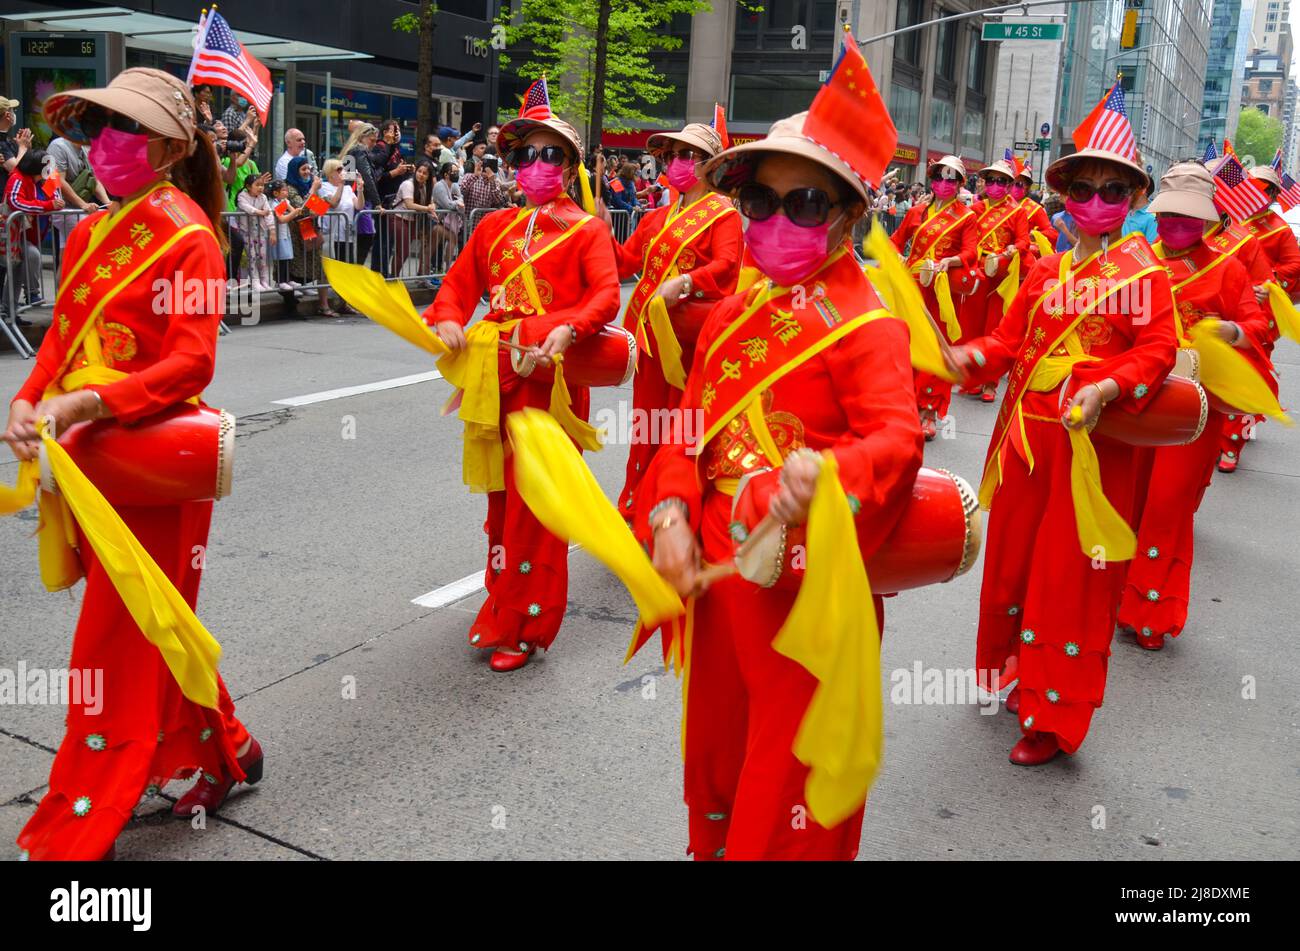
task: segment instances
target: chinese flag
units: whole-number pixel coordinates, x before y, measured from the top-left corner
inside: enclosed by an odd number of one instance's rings
[[[59,171],[55,168],[51,168],[47,178],[43,181],[43,190],[46,198],[52,200],[60,191],[61,179]]]
[[[879,183],[883,171],[893,159],[898,139],[896,128],[877,87],[850,31],[846,27],[843,48],[829,77],[811,104],[802,130],[805,135],[843,160],[862,178],[874,185]]]
[[[299,226],[300,234],[303,240],[311,240],[320,236],[316,230],[310,218],[304,218],[299,220]]]
[[[274,210],[276,214],[282,216],[288,213],[291,207],[290,203],[286,200],[281,200]]]
[[[314,215],[325,215],[329,210],[329,204],[316,194],[311,194],[304,203],[307,209]]]
[[[726,125],[725,114],[725,110],[723,106],[715,102],[714,114],[712,124],[713,127],[718,134],[721,140],[724,149],[731,147]]]

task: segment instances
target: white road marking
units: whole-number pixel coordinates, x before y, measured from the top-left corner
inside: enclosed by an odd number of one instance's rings
[[[302,406],[377,391],[389,389],[430,381],[442,379],[441,375],[437,370],[423,373],[330,390],[274,401],[274,405]]]
[[[482,570],[436,589],[412,600],[413,604],[429,608],[439,608],[463,599],[484,589],[484,573]],[[572,552],[582,546],[572,543],[567,551]]]

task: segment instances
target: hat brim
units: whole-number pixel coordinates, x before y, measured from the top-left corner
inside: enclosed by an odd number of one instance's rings
[[[999,160],[979,170],[979,175],[984,176],[990,173],[995,173],[1004,175],[1014,180],[1018,177],[1014,169],[1006,165],[1003,161]]]
[[[1090,161],[1106,162],[1124,167],[1136,171],[1145,185],[1145,192],[1150,193],[1154,184],[1151,177],[1142,166],[1116,153],[1099,149],[1085,148],[1069,155],[1058,158],[1048,166],[1044,174],[1044,180],[1054,190],[1063,194],[1067,184],[1066,177],[1075,166]]]
[[[757,158],[764,154],[790,155],[806,159],[826,169],[849,184],[857,196],[865,203],[869,202],[866,185],[857,176],[850,167],[824,148],[801,136],[778,135],[742,144],[723,150],[709,160],[702,169],[703,177],[717,190],[727,192],[732,190],[729,184],[719,180],[720,173],[735,160],[747,157]]]
[[[545,120],[516,117],[501,125],[498,132],[498,142],[502,149],[502,155],[507,154],[522,143],[529,134],[541,129],[552,131],[563,137],[572,147],[579,162],[583,160],[583,152],[580,141],[576,138],[576,130],[558,124],[551,120]]]
[[[1249,175],[1254,179],[1265,182],[1280,189],[1282,185],[1281,179],[1277,172],[1270,166],[1255,166],[1250,170]]]
[[[86,144],[90,140],[80,127],[80,117],[88,104],[95,104],[132,119],[157,134],[186,141],[190,140],[191,134],[174,115],[151,98],[134,90],[122,88],[91,88],[59,93],[46,99],[44,110],[45,121],[56,135],[77,143]]]
[[[705,141],[702,137],[685,130],[673,132],[662,132],[651,135],[647,141],[647,147],[653,154],[670,147],[675,142],[700,150],[711,158],[719,153],[715,151],[715,146]]]
[[[954,162],[949,155],[945,157],[931,161],[927,163],[927,174],[936,167],[944,167],[952,169],[959,174],[964,182],[968,179],[969,173],[965,165],[958,160]]]
[[[1211,198],[1199,193],[1172,189],[1165,185],[1145,210],[1153,214],[1166,213],[1178,214],[1213,222],[1220,220],[1220,215]]]

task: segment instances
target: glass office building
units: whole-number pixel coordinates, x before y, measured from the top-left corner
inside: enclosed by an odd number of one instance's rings
[[[1254,0],[1216,0],[1212,13],[1204,98],[1197,138],[1196,152],[1201,155],[1212,141],[1219,150],[1223,141],[1235,128],[1241,105],[1241,91],[1245,60],[1250,47],[1251,25],[1254,15]]]

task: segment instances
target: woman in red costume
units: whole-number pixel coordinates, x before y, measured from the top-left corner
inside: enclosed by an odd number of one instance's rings
[[[1202,435],[1190,444],[1156,448],[1137,530],[1137,553],[1129,567],[1119,613],[1119,624],[1147,650],[1160,650],[1166,635],[1177,637],[1187,621],[1193,553],[1194,517],[1212,476],[1226,414],[1210,409]],[[1271,381],[1271,365],[1264,348],[1270,337],[1268,321],[1255,296],[1251,277],[1240,260],[1204,241],[1205,225],[1217,222],[1213,177],[1199,162],[1185,162],[1172,166],[1162,179],[1159,192],[1151,207],[1162,238],[1153,248],[1170,273],[1178,316],[1184,334],[1204,318],[1216,318],[1215,333],[1245,356],[1262,379]]]
[[[461,393],[461,416],[466,422],[464,477],[472,491],[488,493],[486,599],[468,633],[469,643],[480,649],[494,648],[490,668],[506,672],[523,667],[537,648],[547,649],[558,633],[567,604],[567,543],[542,527],[515,491],[512,465],[507,464],[504,421],[506,414],[528,406],[556,411],[551,383],[519,375],[498,340],[518,328],[521,340],[536,344],[524,362],[549,361],[616,318],[619,304],[617,271],[607,225],[581,209],[566,193],[581,169],[582,149],[577,130],[551,113],[548,101],[534,104],[532,91],[524,111],[501,127],[498,140],[526,198],[526,207],[499,210],[483,218],[448,272],[437,296],[422,316],[454,354],[483,355],[483,361],[463,378],[476,388]],[[582,427],[589,409],[589,391],[574,385],[569,416]],[[490,310],[480,323],[465,330],[484,291],[490,292]],[[487,418],[466,414],[472,405],[488,408]]]
[[[54,323],[42,342],[33,371],[12,403],[4,437],[21,461],[36,457],[38,420],[50,416],[58,433],[81,421],[112,418],[129,424],[196,397],[212,378],[225,275],[220,236],[225,198],[213,143],[195,128],[195,107],[186,85],[158,69],[132,68],[119,73],[108,87],[61,93],[46,101],[46,120],[57,135],[90,145],[90,166],[115,203],[107,210],[86,217],[69,235]],[[262,750],[240,722],[219,677],[217,710],[201,706],[185,698],[158,649],[145,639],[78,526],[77,555],[86,586],[69,668],[104,670],[102,711],[70,703],[66,734],[53,763],[48,792],[17,840],[31,859],[95,859],[113,856],[115,840],[141,798],[176,777],[202,772],[199,782],[175,804],[174,814],[189,819],[198,808],[215,813],[236,782],[256,782],[262,774]],[[207,544],[212,501],[117,509],[119,515],[192,608],[200,583],[200,553]],[[219,289],[216,307],[158,308],[156,280],[172,286],[179,277],[193,287]],[[187,289],[173,288],[172,300],[192,300]]]
[[[805,452],[832,450],[865,557],[878,548],[896,522],[921,462],[922,442],[914,401],[907,328],[884,309],[851,252],[852,229],[868,207],[867,181],[877,182],[892,148],[870,150],[894,131],[885,113],[848,94],[853,114],[823,114],[827,94],[870,83],[865,64],[852,44],[809,111],[775,123],[766,138],[725,150],[705,167],[711,185],[732,195],[748,223],[744,242],[761,274],[751,288],[719,303],[701,333],[681,408],[704,415],[704,443],[667,445],[654,458],[638,493],[635,530],[651,547],[655,568],[684,595],[700,588],[702,562],[725,562],[732,550],[731,508],[741,479],[749,478],[744,490],[770,494],[769,516],[790,527],[806,523],[818,469]],[[695,599],[685,702],[685,798],[689,811],[689,851],[698,859],[851,859],[857,852],[863,815],[862,800],[829,829],[818,823],[807,805],[809,769],[791,750],[818,682],[808,670],[772,645],[791,610],[798,591],[778,586],[763,588],[734,575],[711,585]],[[873,598],[878,621],[883,616],[881,598]]]
[[[929,164],[929,175],[932,198],[911,208],[891,239],[900,253],[911,244],[905,263],[916,277],[929,315],[945,330],[948,340],[955,342],[962,337],[958,316],[960,292],[959,276],[965,276],[976,263],[978,242],[974,212],[957,197],[966,180],[966,170],[960,159],[950,155]],[[916,398],[924,437],[928,441],[936,437],[938,421],[947,416],[953,384],[934,375],[918,372],[915,381]]]
[[[665,166],[669,182],[679,194],[677,201],[644,214],[625,244],[614,243],[620,279],[640,274],[624,317],[624,327],[635,335],[640,346],[639,362],[633,384],[633,409],[638,415],[676,408],[682,392],[667,379],[677,373],[665,363],[650,315],[652,299],[658,295],[666,306],[672,330],[680,346],[680,370],[689,372],[700,328],[718,300],[735,292],[742,247],[740,218],[728,199],[711,191],[698,170],[725,146],[716,130],[706,124],[691,123],[678,132],[654,134],[647,144]],[[659,426],[646,426],[647,438],[632,442],[618,509],[630,518],[634,506],[634,492],[658,445]]]
[[[1039,260],[994,333],[954,349],[954,361],[975,383],[1009,374],[1008,391],[999,409],[980,491],[980,503],[989,508],[976,663],[986,680],[992,671],[1019,678],[1006,706],[1019,715],[1023,736],[1011,750],[1011,762],[1027,766],[1047,762],[1059,752],[1074,753],[1085,738],[1094,709],[1101,705],[1122,579],[1123,561],[1108,560],[1107,546],[1089,539],[1124,536],[1128,547],[1134,542],[1126,525],[1116,531],[1115,520],[1130,516],[1134,486],[1134,448],[1098,435],[1083,435],[1101,412],[1133,412],[1145,407],[1174,364],[1177,337],[1169,279],[1142,235],[1121,235],[1133,190],[1150,184],[1131,147],[1125,155],[1081,143],[1080,151],[1056,161],[1047,170],[1047,183],[1064,196],[1081,234],[1076,249]],[[1085,478],[1072,480],[1072,466],[1078,453]]]
[[[1008,195],[1015,169],[1000,160],[983,169],[980,173],[985,185],[984,198],[971,206],[976,219],[977,258],[970,285],[973,290],[962,298],[959,315],[964,339],[972,339],[992,332],[1002,317],[1006,307],[1001,286],[1008,278],[1012,263],[1018,259],[1023,274],[1030,245],[1026,218],[1022,206]],[[983,402],[992,403],[996,397],[996,383],[986,383],[981,387],[963,391],[980,397]],[[1013,296],[1018,287],[1017,283],[1006,292]]]
[[[1268,307],[1267,293],[1260,285],[1269,280],[1274,280],[1292,301],[1300,300],[1300,248],[1288,223],[1271,208],[1281,192],[1281,178],[1271,166],[1263,165],[1250,169],[1250,176],[1264,189],[1267,203],[1263,209],[1243,221],[1233,229],[1251,236],[1266,260],[1271,272],[1263,281],[1256,280],[1256,297],[1264,307]],[[1247,443],[1254,437],[1254,430],[1263,420],[1253,414],[1231,413],[1223,425],[1220,443],[1219,471],[1226,473],[1235,472]],[[1279,333],[1271,313],[1266,314],[1270,331],[1264,354],[1270,357]],[[1259,269],[1252,267],[1252,275],[1258,277]],[[1248,254],[1247,245],[1242,252]]]

